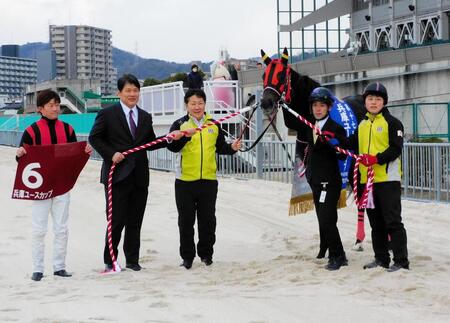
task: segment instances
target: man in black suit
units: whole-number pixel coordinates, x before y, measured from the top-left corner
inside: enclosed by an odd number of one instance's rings
[[[337,206],[342,186],[342,181],[338,163],[338,159],[345,159],[346,155],[337,153],[334,146],[345,140],[345,132],[344,128],[332,120],[329,116],[329,111],[333,103],[332,95],[327,88],[320,87],[313,90],[310,96],[312,113],[316,121],[316,125],[322,132],[322,136],[317,136],[314,130],[308,132],[308,150],[306,154],[306,178],[311,188],[319,224],[319,228],[321,243],[320,250],[318,258],[323,258],[327,247],[329,251],[329,260],[326,269],[331,270],[338,270],[342,265],[347,265],[347,261],[337,226]]]
[[[157,139],[152,126],[152,115],[136,106],[139,100],[140,88],[139,82],[135,76],[126,73],[118,81],[118,95],[120,99],[120,103],[99,111],[89,137],[89,141],[94,148],[103,158],[100,182],[105,185],[105,195],[107,200],[108,173],[113,163],[117,164],[114,174],[112,190],[113,191],[112,240],[114,253],[117,258],[118,252],[117,247],[120,241],[122,231],[125,226],[125,231],[123,248],[126,260],[126,267],[136,271],[141,269],[139,262],[140,232],[147,200],[149,180],[149,171],[147,153],[143,150],[124,156],[122,152],[147,143]],[[106,236],[104,254],[105,271],[110,271],[113,267]],[[162,142],[147,149],[152,150],[166,147],[168,142]],[[170,133],[176,141],[184,135],[179,131]]]

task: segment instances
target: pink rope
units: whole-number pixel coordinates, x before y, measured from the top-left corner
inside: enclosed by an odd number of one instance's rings
[[[113,163],[111,166],[108,177],[108,207],[107,224],[107,228],[108,246],[110,255],[113,265],[113,272],[120,272],[121,270],[114,253],[112,241],[112,215],[113,211],[112,202],[112,178],[116,167],[116,163]],[[238,111],[203,125],[194,129],[197,131],[201,131],[206,128],[215,124],[219,124],[238,115],[247,112],[254,107],[248,107]],[[137,147],[128,150],[121,153],[125,156],[147,148],[154,145],[174,138],[172,135],[168,134],[168,135],[153,141]],[[180,131],[184,134],[188,133],[185,131]]]
[[[362,157],[361,155],[357,155],[348,150],[335,146],[334,148],[339,152],[352,157],[355,158],[355,164],[353,174],[353,192],[356,204],[358,209],[362,209],[366,208],[368,200],[369,194],[371,192],[373,184],[374,172],[372,165],[368,167],[367,182],[363,194],[359,200],[358,197],[357,191],[358,187],[358,170],[360,161]],[[317,127],[284,103],[282,103],[282,107],[288,111],[309,127],[314,130],[317,135],[321,135],[322,131]]]

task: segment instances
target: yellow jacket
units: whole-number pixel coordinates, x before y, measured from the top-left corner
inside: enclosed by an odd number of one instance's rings
[[[369,113],[366,114],[366,119],[361,122],[355,135],[358,139],[358,150],[359,154],[365,154],[376,155],[378,163],[373,166],[375,175],[374,179],[374,183],[393,181],[400,181],[402,172],[401,167],[401,154],[403,146],[403,126],[401,122],[390,114],[386,107],[381,112],[374,116]],[[359,168],[361,175],[361,183],[367,183],[367,169],[364,165],[360,164]]]
[[[226,143],[223,131],[219,126],[213,124],[196,133],[190,138],[184,137],[177,141],[173,141],[168,147],[169,151],[178,152],[176,163],[176,178],[185,181],[194,181],[202,179],[211,180],[216,180],[216,173],[217,169],[216,158],[216,153],[223,154],[233,154],[236,152],[231,148],[231,144]],[[187,115],[173,122],[170,131],[179,130],[184,130],[192,128],[198,128],[191,116]],[[203,121],[204,124],[214,121],[209,114],[205,114]]]

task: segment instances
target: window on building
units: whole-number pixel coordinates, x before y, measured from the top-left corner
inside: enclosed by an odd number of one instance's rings
[[[390,48],[391,46],[391,26],[382,26],[384,27],[377,28],[375,31],[376,45],[376,49],[379,50],[385,50]]]
[[[420,23],[421,43],[425,44],[428,43],[434,42],[434,41],[442,39],[441,33],[439,27],[439,23],[440,17],[438,16],[434,16],[436,17],[430,17],[422,19],[421,19]]]
[[[402,23],[398,24],[396,28],[397,36],[397,47],[401,48],[402,47],[406,47],[410,46],[415,43],[414,26],[414,22],[408,22],[406,23]]]

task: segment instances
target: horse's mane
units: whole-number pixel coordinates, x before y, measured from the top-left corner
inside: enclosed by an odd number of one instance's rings
[[[300,74],[293,70],[291,70],[291,98],[292,96],[290,107],[300,114],[304,116],[310,116],[310,110],[309,97],[312,91],[317,87],[322,86],[318,82],[309,77],[310,76]],[[363,99],[361,95],[354,95],[343,98],[343,102],[344,101],[349,104],[353,111],[359,123],[364,117],[366,112],[364,105]]]
[[[314,88],[321,86],[319,83],[308,76],[300,74],[293,70],[291,70],[291,102],[290,107],[300,114],[306,116],[310,114],[309,101],[309,97]]]
[[[358,121],[358,124],[363,120],[367,111],[365,108],[364,104],[364,100],[362,96],[363,95],[351,95],[353,96],[348,96],[343,98],[342,100],[346,102],[346,103],[350,105]]]

